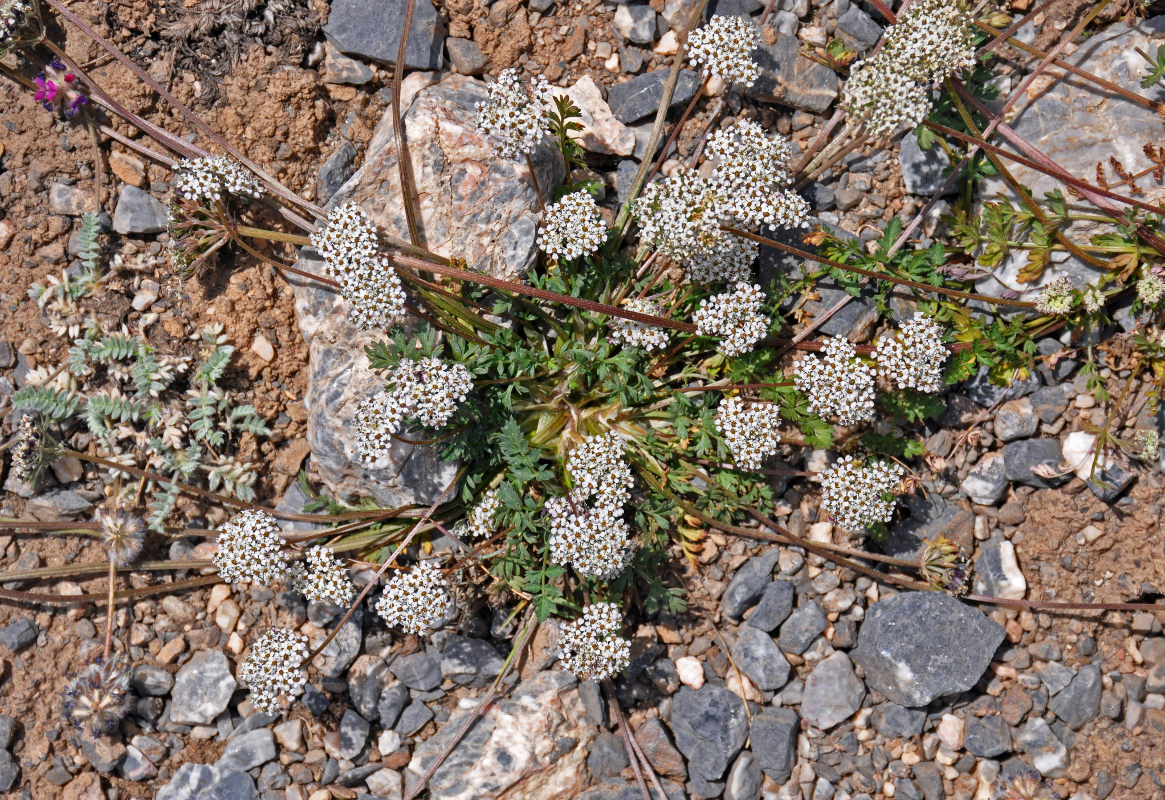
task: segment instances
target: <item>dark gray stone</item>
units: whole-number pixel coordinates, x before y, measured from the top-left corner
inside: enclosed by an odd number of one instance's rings
[[[1067,748],[1054,734],[1047,723],[1041,718],[1030,718],[1014,740],[1018,750],[1026,755],[1031,765],[1045,777],[1060,777],[1063,773],[1067,757]]]
[[[18,762],[14,759],[10,753],[5,750],[0,750],[0,792],[7,792],[15,785],[16,781],[20,774],[20,768]]]
[[[721,797],[725,788],[725,781],[711,781],[704,779],[698,772],[692,772],[686,785],[687,796],[696,800],[708,800]]]
[[[330,43],[325,45],[325,57],[323,75],[324,82],[328,84],[362,86],[371,82],[375,77],[375,71],[368,64],[338,52]]]
[[[615,172],[615,183],[616,193],[619,203],[622,204],[627,201],[639,166],[637,162],[632,160],[621,160],[618,165]]]
[[[991,407],[997,403],[1020,398],[1031,394],[1041,387],[1041,383],[1038,374],[1033,372],[1025,378],[1013,381],[1009,386],[1000,386],[990,382],[989,375],[987,369],[983,368],[972,378],[962,385],[965,395],[982,407]]]
[[[380,657],[364,656],[359,658],[348,672],[347,682],[350,701],[359,713],[367,719],[378,719],[378,708],[384,687],[389,679],[388,667]]]
[[[1022,599],[1026,591],[1026,581],[1016,562],[1013,545],[997,532],[988,540],[979,544],[979,551],[974,563],[974,589],[976,594],[1009,599]]]
[[[823,610],[816,600],[810,600],[795,611],[780,627],[778,642],[782,650],[799,655],[809,648],[813,641],[828,627],[828,621]]]
[[[218,766],[192,763],[186,763],[180,766],[168,783],[161,788],[155,796],[155,800],[259,800],[259,794],[252,778],[244,772],[221,770]]]
[[[339,751],[340,757],[353,761],[366,745],[370,729],[370,723],[353,709],[347,709],[342,716],[340,724],[340,742]]]
[[[267,728],[259,728],[230,739],[216,765],[222,772],[246,771],[264,764],[276,758],[277,751],[272,731]]]
[[[474,40],[450,37],[445,40],[445,45],[448,50],[453,69],[460,74],[476,76],[481,74],[489,63],[489,59],[482,51],[479,45]]]
[[[329,41],[340,51],[350,56],[385,63],[396,63],[404,21],[406,3],[402,0],[333,0],[323,32]],[[417,0],[405,58],[405,68],[431,70],[441,67],[443,41],[445,32],[444,24],[430,0]]]
[[[178,672],[175,678],[169,712],[170,721],[182,725],[209,725],[226,709],[237,684],[224,654],[219,650],[198,651]]]
[[[1035,412],[1041,422],[1049,424],[1053,423],[1067,410],[1068,398],[1060,385],[1044,386],[1030,395],[1030,401]]]
[[[967,722],[965,732],[965,748],[971,754],[984,758],[993,758],[1011,750],[1011,730],[1001,716],[993,715],[982,717],[973,717]]]
[[[947,795],[945,790],[942,776],[936,764],[924,761],[914,765],[912,769],[915,778],[925,800],[946,800]]]
[[[882,28],[868,15],[855,5],[851,5],[837,20],[837,29],[850,40],[864,49],[873,46],[882,35]]]
[[[324,676],[330,678],[342,678],[360,652],[363,639],[363,631],[364,609],[362,605],[357,607],[352,615],[322,652],[318,668]]]
[[[434,689],[440,685],[442,678],[442,667],[441,660],[435,652],[422,650],[396,659],[392,663],[390,667],[392,674],[406,686],[412,689],[420,691],[428,691]]]
[[[1005,496],[1009,483],[1006,473],[1005,460],[1002,451],[994,451],[984,454],[969,472],[960,485],[961,491],[974,503],[985,505],[995,505]]]
[[[633,124],[655,115],[662,101],[664,88],[670,69],[658,69],[612,86],[608,92],[607,102],[616,118],[625,124]],[[691,70],[682,70],[669,109],[680,107],[690,101],[700,86],[700,79],[697,73]]]
[[[971,511],[953,503],[935,492],[929,492],[924,496],[920,494],[911,494],[903,498],[902,506],[910,515],[894,526],[880,544],[882,551],[888,555],[901,558],[916,558],[920,555],[926,541],[935,539],[941,534],[958,542],[961,538],[958,531],[965,530],[969,540],[974,524],[974,517]]]
[[[995,411],[992,422],[996,437],[1004,443],[1033,436],[1037,432],[1040,421],[1030,400],[1026,397],[1006,402]]]
[[[22,617],[0,629],[0,645],[6,648],[13,654],[18,653],[36,641],[40,631],[30,618]]]
[[[914,132],[908,132],[900,141],[899,160],[906,191],[912,194],[930,197],[940,189],[945,179],[944,173],[950,166],[950,161],[944,150],[936,144],[928,150],[921,150]],[[957,182],[953,182],[945,194],[957,193]],[[857,11],[856,7],[851,6],[851,11]]]
[[[134,669],[133,676],[133,684],[134,690],[138,695],[151,697],[167,695],[174,683],[174,676],[165,670],[154,666],[143,665]]]
[[[505,660],[492,645],[484,640],[452,635],[446,639],[441,653],[440,666],[442,675],[461,685],[480,687],[490,683],[502,670]]]
[[[1065,474],[1059,474],[1062,459],[1060,441],[1053,439],[1031,439],[1012,442],[1004,447],[1005,470],[1008,479],[1014,482],[1041,488],[1054,488],[1069,482],[1073,476],[1070,470]],[[1047,473],[1050,477],[1045,477],[1033,470],[1038,469]]]
[[[753,753],[745,750],[737,757],[730,770],[726,782],[723,796],[725,800],[759,800],[761,795],[763,779],[761,770]]]
[[[400,716],[410,696],[408,688],[402,683],[397,682],[384,689],[378,703],[377,711],[381,727],[386,729],[393,728]]]
[[[0,715],[0,750],[10,750],[19,729],[19,724],[11,715]]]
[[[801,715],[811,725],[822,730],[827,730],[848,718],[860,708],[865,694],[865,686],[855,673],[849,656],[841,652],[836,652],[816,665],[806,680],[801,706]]]
[[[338,147],[332,153],[321,167],[316,179],[316,198],[318,203],[323,204],[328,202],[331,198],[355,172],[355,160],[358,154],[354,145],[347,140],[342,140]]]
[[[909,738],[917,735],[921,732],[926,721],[926,710],[908,708],[889,701],[876,706],[874,713],[874,724],[877,731],[887,738]]]
[[[612,29],[620,38],[625,39],[637,44],[648,44],[654,41],[656,32],[656,11],[648,4],[620,4],[616,11],[612,25]]]
[[[423,727],[434,716],[432,711],[422,701],[414,701],[405,708],[401,714],[394,730],[403,737],[413,735]]]
[[[1129,488],[1136,479],[1136,473],[1118,464],[1112,464],[1106,467],[1098,464],[1090,479],[1085,480],[1088,487],[1097,498],[1107,503],[1113,503]]]
[[[797,736],[800,730],[800,721],[796,711],[786,707],[766,708],[762,713],[753,716],[750,732],[751,749],[756,757],[758,765],[767,777],[779,784],[788,780],[796,761],[796,748]]]
[[[770,691],[778,689],[786,683],[791,668],[787,660],[769,634],[759,629],[748,626],[742,626],[731,646],[731,651],[736,664],[752,681],[761,691]]]
[[[698,774],[708,781],[716,781],[722,778],[731,760],[743,745],[748,733],[748,722],[743,701],[723,687],[706,684],[698,691],[685,686],[674,696],[670,724],[678,748],[688,759],[690,774]]]
[[[710,0],[705,14],[709,18],[715,15],[749,17],[763,7],[763,3],[753,0]]]
[[[136,234],[155,234],[167,230],[169,213],[167,206],[143,190],[126,184],[122,189],[113,216],[114,230],[123,235]]]
[[[910,707],[924,706],[937,698],[971,689],[986,670],[1004,636],[1003,629],[980,612],[947,595],[936,592],[908,592],[879,601],[869,610],[859,632],[859,646],[853,653],[854,660],[863,668],[867,684],[893,702]]]
[[[817,114],[825,112],[837,97],[839,89],[839,80],[835,71],[801,55],[801,43],[796,37],[779,32],[772,44],[761,43],[753,55],[761,71],[760,76],[747,91],[747,95],[756,100],[779,103],[797,109]]]
[[[755,608],[747,617],[745,621],[747,625],[769,633],[786,620],[791,612],[795,598],[795,588],[791,582],[778,580],[770,582],[765,588]]]
[[[772,571],[779,556],[779,549],[775,546],[767,549],[760,554],[747,560],[735,573],[721,597],[721,606],[723,613],[732,618],[738,618],[759,599],[771,581]]]
[[[309,684],[305,686],[301,699],[303,703],[314,716],[319,717],[326,713],[330,706],[330,701],[328,697],[313,686]]]
[[[1092,664],[1081,668],[1067,686],[1049,701],[1049,709],[1073,730],[1077,730],[1089,721],[1095,718],[1099,712],[1101,695],[1103,690],[1099,665]]]
[[[593,778],[600,780],[619,776],[624,768],[629,766],[625,745],[621,736],[611,732],[603,731],[590,746],[586,760],[587,766]]]

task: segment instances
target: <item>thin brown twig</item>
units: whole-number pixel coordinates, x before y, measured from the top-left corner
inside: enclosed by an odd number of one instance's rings
[[[422,241],[420,227],[416,209],[417,192],[410,155],[403,126],[401,108],[401,88],[406,59],[406,54],[416,7],[416,0],[406,0],[403,25],[401,30],[396,62],[393,66],[391,90],[391,109],[393,124],[393,131],[398,153],[398,163],[402,188],[402,196],[410,240],[414,246],[421,247]]]

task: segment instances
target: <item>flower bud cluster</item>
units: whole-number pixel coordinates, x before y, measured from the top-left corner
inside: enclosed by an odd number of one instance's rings
[[[822,504],[832,517],[836,524],[848,530],[861,531],[876,523],[890,521],[894,508],[893,496],[905,474],[902,466],[896,463],[880,460],[862,462],[851,456],[845,456],[833,465],[822,477]]]
[[[349,317],[356,326],[364,330],[373,330],[385,328],[393,318],[403,314],[406,297],[401,283],[390,260],[379,253],[376,226],[354,201],[337,207],[330,212],[327,225],[323,231],[312,234],[311,241],[325,262],[325,272],[340,283],[340,292],[350,305]]]
[[[226,196],[244,196],[257,199],[263,196],[264,191],[261,183],[248,169],[227,157],[218,155],[182,160],[175,165],[175,191],[187,200],[203,204],[222,201]]]
[[[798,362],[794,375],[794,385],[808,397],[810,411],[822,417],[835,416],[841,425],[852,425],[872,418],[874,409],[874,370],[858,357],[854,345],[844,338],[836,337],[826,340],[824,356],[807,355]]]
[[[700,335],[721,337],[719,351],[727,356],[738,356],[752,350],[756,343],[768,331],[770,320],[759,312],[766,296],[758,286],[743,282],[736,283],[734,291],[717,294],[703,300],[692,318]]]
[[[667,330],[661,327],[619,317],[612,317],[609,338],[612,342],[627,347],[639,347],[648,352],[664,349],[668,345],[669,338]],[[652,316],[661,316],[662,312],[658,305],[647,299],[629,298],[622,303],[628,310]]]
[[[367,465],[388,457],[392,446],[392,436],[401,428],[406,418],[414,418],[425,427],[438,428],[444,426],[473,387],[471,375],[465,367],[458,363],[448,363],[433,356],[415,360],[402,357],[388,380],[394,387],[391,392],[385,391],[361,403],[355,413],[358,445],[362,459]]]
[[[713,134],[708,141],[707,156],[714,161],[713,179],[720,202],[720,212],[727,222],[746,227],[766,225],[774,227],[789,228],[805,226],[809,211],[808,202],[787,188],[791,180],[785,166],[792,153],[788,142],[780,136],[769,137],[755,121],[742,120]]]
[[[288,561],[283,549],[284,544],[278,524],[272,515],[261,510],[249,509],[236,514],[218,528],[217,548],[212,559],[222,579],[230,583],[251,582],[261,584],[268,584],[285,577],[288,572]]]
[[[303,666],[308,654],[306,637],[292,630],[276,628],[266,631],[253,645],[240,670],[239,679],[249,689],[251,705],[257,710],[265,713],[276,714],[280,711],[279,697],[283,696],[291,700],[301,694],[306,683],[306,675]]]
[[[701,67],[710,76],[716,76],[727,82],[751,87],[760,74],[759,65],[751,58],[758,45],[758,30],[750,19],[733,15],[713,15],[706,25],[690,33],[687,42],[687,53],[691,63]]]
[[[938,392],[942,387],[942,367],[949,354],[942,341],[943,331],[936,321],[922,313],[915,313],[911,319],[902,325],[899,332],[891,336],[883,336],[878,341],[875,353],[879,375],[893,380],[899,389],[911,389],[931,393]]]
[[[544,221],[537,236],[537,247],[551,257],[569,260],[592,253],[599,249],[606,240],[607,229],[594,198],[588,191],[578,191],[565,195],[560,201],[546,207]]]
[[[487,538],[495,531],[494,517],[501,506],[500,492],[496,489],[490,489],[483,494],[481,499],[471,510],[467,518],[458,523],[453,531],[458,537]]]
[[[1136,283],[1136,293],[1141,302],[1148,306],[1153,306],[1157,304],[1165,294],[1165,282],[1156,274],[1148,272]]]
[[[616,578],[628,567],[635,553],[630,529],[623,517],[633,481],[630,467],[623,455],[624,445],[622,438],[613,432],[588,438],[570,453],[566,466],[573,483],[572,492],[565,496],[548,498],[543,507],[550,521],[550,546],[552,559],[555,563],[572,566],[583,574],[606,579]]]
[[[42,452],[44,440],[43,431],[36,417],[31,414],[22,414],[17,428],[11,456],[11,475],[17,482],[28,483],[34,481],[43,466]]]
[[[1082,291],[1081,298],[1083,306],[1088,313],[1095,313],[1099,311],[1103,308],[1105,300],[1104,294],[1097,286],[1089,286]]]
[[[338,559],[330,548],[316,544],[306,552],[305,564],[294,564],[290,570],[290,585],[312,603],[329,604],[336,606],[347,606],[355,593],[355,588],[342,561]]]
[[[599,681],[613,676],[628,668],[630,659],[630,643],[620,636],[622,620],[618,607],[609,603],[595,603],[584,608],[582,617],[562,626],[559,644],[560,655],[563,665],[580,679],[590,678]]]
[[[1065,276],[1061,276],[1052,280],[1037,293],[1035,300],[1036,309],[1040,314],[1065,315],[1070,313],[1075,304],[1076,292],[1069,279]]]
[[[780,438],[777,429],[780,423],[779,407],[775,404],[767,402],[746,403],[738,397],[728,397],[720,403],[715,420],[716,428],[724,438],[737,466],[747,470],[760,470],[764,460],[776,453]]]
[[[450,612],[453,602],[448,583],[432,561],[419,562],[412,570],[400,572],[389,582],[374,609],[388,625],[399,627],[407,633],[426,635],[436,629]]]
[[[488,87],[489,100],[478,104],[477,126],[494,141],[495,154],[508,159],[516,159],[531,152],[549,132],[549,116],[553,106],[551,87],[545,78],[539,77],[528,87],[522,85],[518,70],[511,68],[502,71]]]

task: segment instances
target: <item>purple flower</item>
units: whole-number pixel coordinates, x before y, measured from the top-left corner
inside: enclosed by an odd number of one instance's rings
[[[79,111],[80,107],[88,102],[88,98],[83,95],[78,94],[69,104],[65,112],[66,116],[72,117]]]
[[[45,78],[43,72],[35,78],[35,84],[39,87],[34,96],[34,99],[41,102],[46,109],[51,110],[53,101],[57,94],[57,86],[53,81]]]

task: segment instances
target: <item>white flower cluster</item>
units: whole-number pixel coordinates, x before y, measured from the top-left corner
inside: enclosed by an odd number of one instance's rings
[[[717,196],[712,183],[686,167],[681,167],[664,180],[647,185],[634,202],[634,210],[639,219],[641,240],[658,249],[674,261],[681,264],[699,256],[715,246],[721,235]]]
[[[489,100],[478,104],[477,123],[484,133],[493,139],[496,154],[509,159],[516,159],[531,152],[549,132],[549,114],[553,105],[551,88],[545,78],[539,77],[528,87],[522,86],[517,69],[510,68],[502,71],[488,87]]]
[[[683,265],[689,281],[700,284],[721,283],[732,284],[743,281],[748,281],[751,276],[751,266],[755,261],[759,252],[759,244],[752,240],[726,232],[713,247],[699,254]]]
[[[558,202],[546,207],[543,224],[538,231],[537,247],[549,256],[569,260],[592,253],[599,249],[606,240],[607,230],[593,196],[587,191],[578,191],[566,195]]]
[[[175,165],[175,189],[184,199],[207,204],[223,200],[227,196],[246,196],[257,199],[263,196],[262,184],[251,172],[240,164],[224,156],[207,156],[194,159],[183,159]]]
[[[776,453],[780,438],[777,429],[780,423],[779,407],[775,404],[767,402],[756,402],[748,404],[738,397],[728,397],[720,403],[715,420],[716,428],[724,438],[737,466],[747,470],[760,470],[764,460]]]
[[[937,322],[923,313],[915,313],[912,319],[902,324],[899,332],[891,336],[883,336],[878,340],[875,353],[879,375],[893,380],[899,389],[911,389],[931,393],[938,392],[942,387],[942,367],[949,354],[942,341],[943,331]]]
[[[495,531],[494,516],[502,505],[498,489],[490,489],[483,494],[481,499],[471,510],[467,518],[457,524],[453,532],[459,536],[467,536],[477,538],[487,538]]]
[[[665,349],[669,340],[668,332],[664,328],[618,317],[612,317],[609,337],[612,342],[627,347],[639,347],[648,352]],[[646,299],[628,298],[621,303],[630,311],[655,316],[661,316],[662,312],[656,303]]]
[[[624,441],[614,432],[588,438],[570,453],[566,466],[573,482],[572,492],[567,496],[549,498],[544,505],[551,527],[550,548],[554,563],[572,566],[582,574],[608,579],[615,578],[627,568],[635,553],[630,529],[623,517],[625,504],[630,498],[630,488],[633,483],[631,469],[623,455]]]
[[[278,524],[272,515],[261,510],[249,509],[238,513],[218,528],[217,547],[213,557],[213,561],[222,579],[230,583],[247,582],[268,584],[286,576],[288,572],[288,561],[283,549],[284,544]]]
[[[794,192],[786,188],[792,180],[785,167],[792,153],[786,140],[779,136],[769,137],[755,121],[742,120],[729,127],[719,130],[709,138],[706,153],[714,162],[713,178],[720,201],[720,212],[729,221],[741,226],[756,226],[765,225],[786,228],[805,226],[810,209],[807,202]]]
[[[8,0],[0,4],[0,45],[6,45],[22,22],[25,15],[31,8],[30,4],[21,0]]]
[[[811,412],[823,417],[836,416],[841,425],[851,425],[871,418],[874,410],[874,370],[858,357],[854,345],[844,338],[835,337],[827,340],[823,357],[808,355],[798,362],[794,375],[794,383],[797,389],[807,395]]]
[[[1136,292],[1138,297],[1144,305],[1152,306],[1157,304],[1165,294],[1165,282],[1158,276],[1150,272],[1145,274],[1136,284]]]
[[[280,712],[279,699],[281,695],[293,700],[301,693],[306,683],[306,676],[303,665],[308,655],[307,640],[305,636],[288,629],[273,629],[264,633],[253,645],[240,670],[239,679],[249,689],[251,704],[256,710],[266,713],[275,714]]]
[[[11,474],[16,482],[29,483],[36,477],[42,462],[41,453],[43,442],[43,434],[35,416],[28,414],[23,414],[18,425],[11,455]]]
[[[419,562],[412,570],[399,573],[389,581],[374,609],[388,625],[399,627],[406,632],[418,635],[427,635],[437,628],[448,614],[453,604],[448,584],[432,561]]]
[[[848,530],[861,531],[874,523],[890,521],[894,506],[893,496],[904,475],[903,467],[897,463],[880,460],[862,462],[851,456],[845,456],[833,465],[822,477],[822,503],[838,525]]]
[[[1099,311],[1103,308],[1105,300],[1104,294],[1097,286],[1091,285],[1082,291],[1082,303],[1086,311],[1090,313],[1095,313]]]
[[[458,363],[448,363],[434,357],[426,357],[418,360],[402,358],[392,372],[388,382],[394,386],[391,392],[385,391],[361,403],[355,413],[358,445],[362,460],[370,464],[389,456],[393,436],[401,427],[406,418],[414,418],[425,427],[438,428],[445,424],[473,387],[471,375],[465,367]]]
[[[344,565],[327,546],[315,545],[306,552],[306,564],[294,564],[290,571],[290,585],[310,601],[314,603],[346,606],[355,594],[355,588]]]
[[[1036,310],[1041,314],[1064,315],[1070,313],[1075,303],[1075,290],[1069,279],[1065,276],[1061,276],[1052,280],[1037,293],[1035,300]]]
[[[758,47],[758,31],[754,23],[746,17],[713,15],[706,25],[690,34],[687,43],[687,52],[691,63],[702,66],[708,75],[719,77],[729,83],[738,83],[750,88],[760,73],[759,67],[751,55]]]
[[[759,312],[766,296],[758,286],[743,282],[736,283],[734,291],[717,294],[703,300],[692,318],[700,335],[721,337],[719,351],[727,356],[737,356],[752,350],[758,340],[764,336],[768,329],[770,320]]]
[[[843,104],[851,117],[863,121],[868,131],[875,137],[888,136],[903,128],[912,128],[921,122],[929,112],[931,103],[929,89],[957,71],[973,67],[975,63],[972,17],[963,3],[956,0],[916,0],[887,32],[884,45],[878,53],[854,65],[843,94]]]
[[[563,665],[580,679],[590,678],[599,681],[613,676],[628,668],[630,659],[630,643],[620,636],[622,621],[618,607],[610,603],[595,603],[584,608],[582,617],[562,626],[559,644],[560,655]]]
[[[311,234],[311,242],[325,262],[327,275],[339,281],[341,294],[350,304],[349,316],[353,323],[363,330],[373,330],[385,328],[392,319],[403,313],[406,297],[400,280],[391,262],[379,252],[376,227],[362,209],[353,201],[334,208],[329,214],[327,226],[323,231]]]

